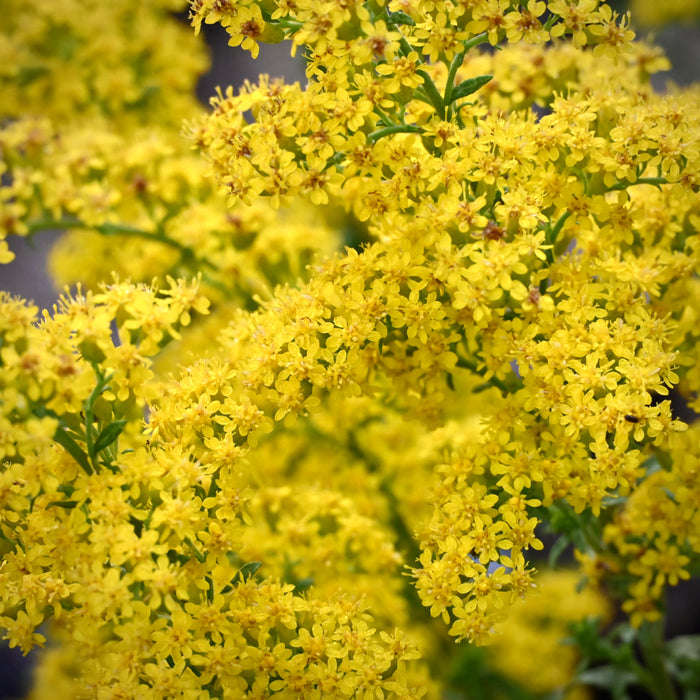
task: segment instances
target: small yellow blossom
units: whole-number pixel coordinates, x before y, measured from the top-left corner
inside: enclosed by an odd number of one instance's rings
[[[191,89],[202,58],[167,14],[184,6],[180,0],[157,0],[138,6],[59,0],[33,12],[11,0],[0,80],[7,92],[0,130],[0,262],[9,262],[6,236],[64,230],[51,259],[52,273],[71,290],[41,316],[34,306],[0,292],[0,623],[4,637],[25,652],[51,638],[36,692],[56,687],[67,697],[436,698],[449,691],[448,640],[497,645],[489,662],[536,694],[564,689],[577,661],[572,649],[558,645],[572,609],[564,604],[578,574],[538,572],[547,527],[576,549],[576,560],[591,580],[607,583],[635,627],[660,619],[666,589],[690,577],[700,558],[697,425],[685,426],[676,412],[678,396],[697,407],[699,390],[698,176],[700,157],[698,90],[655,94],[648,77],[668,64],[656,48],[632,41],[631,20],[596,0],[439,2],[435,0],[190,0],[191,24],[221,23],[234,44],[257,56],[260,45],[286,39],[307,58],[305,86],[268,78],[216,91],[210,110],[197,116]],[[512,656],[524,646],[558,661],[534,680]],[[607,604],[588,590],[579,600],[583,612],[605,616]]]

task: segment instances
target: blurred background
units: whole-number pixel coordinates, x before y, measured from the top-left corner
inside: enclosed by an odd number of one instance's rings
[[[291,57],[291,41],[273,45],[261,45],[259,58],[255,61],[249,53],[238,47],[228,46],[228,36],[223,28],[218,25],[203,25],[202,30],[209,48],[211,63],[210,70],[201,77],[197,89],[197,95],[203,106],[207,105],[217,86],[240,85],[247,79],[255,83],[261,73],[275,77],[284,77],[287,82],[304,82],[304,64],[300,56]],[[33,301],[41,308],[51,308],[59,293],[47,271],[47,259],[52,243],[61,233],[47,231],[36,234],[31,242],[20,236],[9,236],[8,244],[17,257],[11,264],[0,266],[0,290],[6,290]],[[180,19],[187,24],[187,16],[184,12]]]
[[[700,81],[700,0],[632,0],[633,22],[640,38],[651,36],[665,51],[673,66],[671,71],[656,75],[653,80],[655,89],[663,91],[672,84],[683,86]],[[237,47],[228,47],[228,36],[219,25],[202,25],[211,56],[211,68],[199,81],[197,95],[204,106],[218,86],[239,85],[245,80],[257,81],[258,75],[264,72],[272,77],[284,77],[286,82],[304,82],[304,66],[301,57],[291,58],[291,41],[273,45],[261,45],[259,59],[253,60],[249,53]],[[0,265],[0,288],[34,301],[40,308],[51,308],[59,293],[48,275],[46,262],[49,250],[58,233],[49,231],[35,235],[31,244],[26,239],[14,236],[9,239],[10,247],[17,257],[10,265]],[[697,581],[681,582],[669,596],[668,636],[697,633],[700,619],[700,590]],[[0,642],[0,700],[18,699],[26,696],[31,680],[31,655],[27,659],[16,649],[9,649],[4,642]],[[631,3],[610,2],[617,10],[624,11]],[[187,23],[186,12],[179,18]]]

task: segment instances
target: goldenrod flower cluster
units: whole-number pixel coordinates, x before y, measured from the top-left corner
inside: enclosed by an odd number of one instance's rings
[[[288,38],[307,60],[307,86],[269,79],[217,91],[208,114],[195,117],[187,97],[202,53],[180,51],[165,29],[167,2],[100,4],[65,0],[64,13],[31,15],[18,3],[10,5],[11,27],[20,28],[10,81],[21,96],[20,73],[34,86],[25,107],[12,100],[1,129],[0,235],[66,229],[51,262],[58,280],[82,285],[41,316],[25,301],[0,295],[1,623],[11,644],[26,650],[50,640],[35,692],[106,698],[390,698],[437,697],[450,682],[442,659],[455,642],[481,643],[541,624],[542,612],[522,613],[541,582],[544,602],[559,599],[534,565],[546,526],[574,545],[589,582],[607,584],[636,626],[661,618],[665,589],[688,577],[700,560],[700,442],[673,410],[671,392],[699,408],[700,104],[697,90],[655,95],[648,77],[668,64],[656,47],[634,42],[629,20],[598,0],[293,0],[191,0],[192,24],[221,22],[235,44],[257,55],[259,44]],[[108,77],[90,68],[97,41],[92,23],[113,28],[123,90],[114,104],[99,97]],[[89,73],[72,97],[54,97],[55,73],[31,72],[40,47],[51,54],[48,71],[61,71],[62,60]],[[568,683],[577,659],[563,653],[563,676],[525,684],[538,693]],[[609,605],[591,589],[583,612],[606,617]],[[40,39],[57,25],[71,40],[71,52]],[[551,634],[561,635],[570,616],[563,601]],[[553,574],[553,590],[572,589],[570,573]],[[158,108],[141,98],[159,75]],[[184,52],[185,69],[160,72],[161,61],[173,67]]]

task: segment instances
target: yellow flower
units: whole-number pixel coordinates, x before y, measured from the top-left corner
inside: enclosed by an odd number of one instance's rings
[[[419,56],[417,52],[413,51],[406,56],[402,56],[389,63],[385,63],[379,64],[376,68],[377,73],[385,77],[382,84],[385,91],[389,93],[394,93],[398,92],[405,87],[410,89],[414,89],[423,83],[423,78],[417,72],[420,65]]]

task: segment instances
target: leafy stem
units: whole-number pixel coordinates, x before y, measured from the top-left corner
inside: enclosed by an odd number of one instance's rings
[[[41,407],[33,410],[36,416],[51,415],[57,418],[59,424],[54,435],[54,440],[65,449],[82,469],[89,475],[97,473],[100,467],[97,457],[110,447],[101,461],[104,466],[111,468],[111,458],[114,448],[112,447],[122,432],[127,423],[127,419],[118,419],[110,420],[102,430],[95,423],[95,404],[102,394],[109,389],[109,385],[112,375],[105,375],[99,368],[97,362],[91,362],[97,378],[97,383],[84,403],[82,414],[84,421],[84,426],[71,428],[65,419]],[[80,442],[85,443],[85,447],[81,446]]]
[[[92,464],[93,468],[97,471],[97,466],[95,462],[97,451],[95,447],[93,419],[94,421],[94,404],[99,397],[107,388],[112,375],[105,376],[94,363],[93,368],[96,374],[98,381],[84,405],[85,421],[85,436],[88,456]]]
[[[84,451],[73,438],[69,433],[65,426],[59,424],[53,439],[65,449],[88,475],[94,474],[94,470]]]
[[[433,81],[425,70],[420,68],[415,71],[423,80],[423,86],[425,97],[427,102],[432,105],[442,119],[445,115],[445,105],[443,99]],[[387,17],[390,24],[395,27],[400,36],[399,42],[400,46],[400,52],[404,57],[408,57],[414,50],[408,41],[401,32],[399,26],[394,19],[392,21],[393,14],[387,12]],[[424,97],[418,91],[417,95],[421,100]]]

